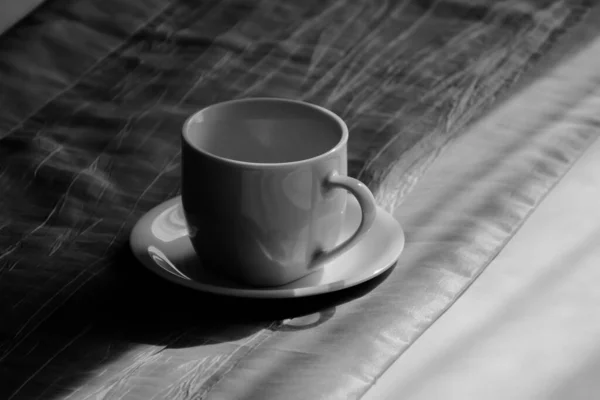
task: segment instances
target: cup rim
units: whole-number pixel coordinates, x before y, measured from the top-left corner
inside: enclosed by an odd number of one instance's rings
[[[224,101],[212,104],[201,109],[195,112],[185,120],[181,134],[182,139],[190,148],[214,160],[228,164],[247,167],[262,168],[269,168],[292,167],[308,164],[324,159],[340,150],[347,143],[348,137],[348,129],[346,124],[338,115],[327,109],[321,106],[303,101],[283,98],[271,97],[254,97]],[[310,158],[288,162],[276,163],[262,163],[237,160],[224,157],[211,153],[195,145],[189,140],[188,135],[191,123],[202,113],[210,108],[220,107],[245,102],[277,102],[293,104],[313,109],[325,115],[334,121],[341,129],[341,136],[339,141],[331,148],[327,151]]]

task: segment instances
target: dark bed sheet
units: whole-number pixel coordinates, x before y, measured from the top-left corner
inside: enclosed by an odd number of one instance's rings
[[[326,323],[332,306],[368,293],[379,281],[333,296],[302,302],[237,302],[178,290],[143,272],[127,251],[127,237],[133,224],[147,209],[179,193],[179,130],[184,119],[197,108],[225,99],[265,95],[303,99],[328,107],[343,117],[350,127],[349,172],[365,181],[388,210],[396,208],[444,147],[496,101],[541,56],[590,9],[586,1],[531,0],[511,1],[319,1],[55,0],[47,3],[0,38],[0,398],[50,398],[71,393],[75,399],[98,395],[109,389],[139,398],[170,397],[176,385],[178,398],[203,398],[243,359],[276,332],[293,338],[294,331]],[[346,366],[312,375],[301,397],[345,398],[358,396],[394,357],[394,340],[382,354],[363,355],[356,339],[355,346],[338,350],[346,357],[356,352],[358,365],[369,366],[369,356],[380,360],[372,371]],[[288,361],[318,371],[321,356],[335,364],[336,351],[326,354],[299,354]],[[363,340],[375,339],[382,326],[370,326],[361,318],[361,326],[345,325],[345,329]],[[317,310],[322,317],[301,328],[286,324],[287,319]],[[158,360],[165,348],[173,351],[141,376],[137,375],[145,361]],[[311,340],[336,342],[335,332],[320,329]],[[417,331],[427,328],[408,314],[404,323]],[[345,305],[359,313],[372,313],[357,301]],[[261,384],[278,386],[281,394],[287,382],[275,380]],[[190,357],[200,362],[186,370]],[[175,371],[185,371],[186,382]]]

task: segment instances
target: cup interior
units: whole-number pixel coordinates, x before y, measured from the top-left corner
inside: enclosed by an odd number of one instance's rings
[[[193,115],[188,121],[184,129],[184,138],[193,148],[223,159],[249,163],[271,164],[295,162],[310,159],[329,152],[347,138],[347,128],[341,119],[326,109],[306,103],[280,99],[248,99],[222,103],[207,107]]]

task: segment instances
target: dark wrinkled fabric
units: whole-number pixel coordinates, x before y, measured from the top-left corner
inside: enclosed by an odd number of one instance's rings
[[[354,398],[462,292],[527,214],[496,222],[506,229],[495,245],[480,250],[467,240],[410,276],[396,271],[379,287],[380,280],[340,294],[299,301],[239,302],[190,292],[159,281],[139,267],[127,250],[127,235],[137,219],[149,208],[179,193],[179,128],[192,111],[214,102],[233,98],[268,95],[302,99],[326,106],[345,118],[350,128],[349,171],[370,185],[380,204],[392,210],[402,203],[446,145],[487,109],[566,31],[578,23],[589,7],[586,2],[536,1],[495,2],[431,1],[240,1],[142,0],[137,1],[59,0],[47,3],[0,38],[0,328],[0,398],[102,397],[157,398],[232,398],[237,395],[258,398]],[[560,175],[560,171],[544,177],[546,184],[526,203],[532,208]],[[459,272],[466,267],[465,279],[444,285],[434,271]],[[475,250],[485,253],[467,267],[450,261]],[[424,231],[437,227],[435,220],[414,225]],[[290,318],[316,311],[316,321]],[[565,158],[564,169],[576,158],[576,150]]]

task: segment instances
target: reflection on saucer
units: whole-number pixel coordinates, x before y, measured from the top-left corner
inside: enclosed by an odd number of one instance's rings
[[[153,246],[148,246],[148,253],[154,262],[160,267],[164,270],[176,276],[188,280],[192,280],[177,269],[168,259],[162,251]]]
[[[151,226],[151,230],[153,235],[160,240],[167,243],[188,235],[188,231],[187,226],[181,205],[182,204],[177,204],[168,208],[156,217]]]
[[[329,293],[354,286],[380,275],[394,266],[404,247],[404,234],[400,225],[394,217],[381,208],[377,209],[376,222],[372,229],[358,245],[311,274],[285,285],[271,288],[249,287],[220,275],[218,270],[204,265],[195,252],[191,242],[186,224],[180,195],[148,211],[133,228],[130,237],[131,248],[136,258],[151,271],[176,284],[203,292],[242,298],[252,298],[275,299],[303,297]],[[355,231],[360,222],[360,206],[354,197],[348,195],[348,205],[343,224],[341,237],[347,237]],[[310,319],[304,323],[312,324]]]

